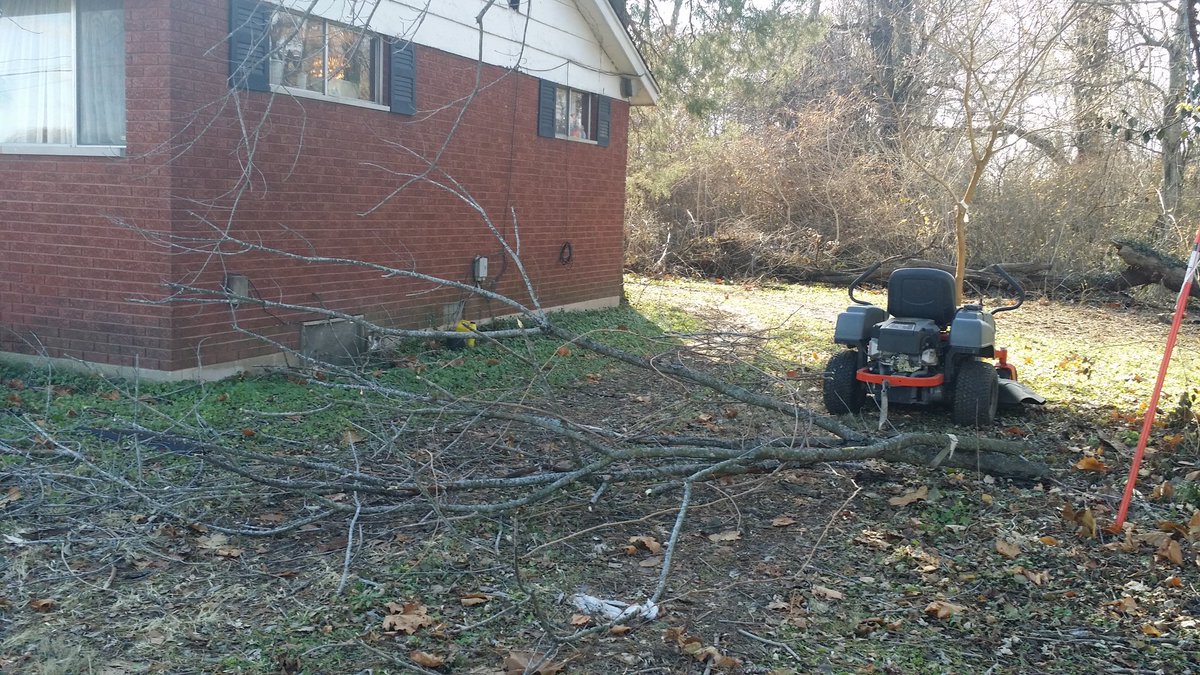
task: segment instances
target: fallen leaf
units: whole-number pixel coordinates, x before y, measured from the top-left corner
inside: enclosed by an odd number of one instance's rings
[[[1154,487],[1149,497],[1150,501],[1169,500],[1174,496],[1174,487],[1169,481],[1166,481]]]
[[[265,513],[258,516],[258,519],[262,522],[268,524],[280,524],[285,521],[285,517],[282,513],[274,512],[269,513]]]
[[[1161,637],[1164,633],[1152,623],[1146,623],[1141,626],[1141,631],[1144,635],[1152,637]]]
[[[391,613],[384,617],[382,624],[382,630],[386,632],[400,632],[411,635],[421,628],[433,625],[433,619],[427,615],[427,608],[419,603],[407,603],[401,604],[390,602],[385,605]]]
[[[663,556],[651,556],[639,562],[639,566],[645,568],[652,568],[661,566],[663,560]]]
[[[215,555],[219,557],[236,558],[240,557],[244,553],[242,549],[235,547],[221,547],[215,550]]]
[[[1163,560],[1168,561],[1177,566],[1183,565],[1183,558],[1181,548],[1178,542],[1173,539],[1171,539],[1164,542],[1157,550],[1155,554],[1156,558]]]
[[[1177,576],[1174,575],[1167,578],[1163,581],[1163,585],[1172,588],[1182,588],[1182,583],[1181,579]]]
[[[1006,539],[997,539],[995,542],[995,548],[998,553],[1007,558],[1013,559],[1017,557],[1021,554],[1021,549],[1019,545]]]
[[[1097,528],[1094,516],[1090,508],[1086,508],[1080,511],[1075,511],[1070,504],[1065,504],[1062,510],[1061,515],[1064,521],[1072,522],[1080,526],[1078,533],[1085,538],[1094,538],[1098,535]]]
[[[1032,583],[1037,586],[1041,586],[1049,582],[1051,578],[1049,571],[1035,571],[1022,568],[1021,573]]]
[[[108,392],[99,395],[99,398],[110,401],[114,401],[118,400],[121,396],[120,392],[114,389]]]
[[[901,496],[895,497],[888,500],[890,505],[902,507],[907,506],[917,501],[927,500],[930,489],[926,486],[922,486],[916,490],[907,493]]]
[[[1136,612],[1138,608],[1136,601],[1131,596],[1123,596],[1122,598],[1104,603],[1103,606],[1112,608],[1116,611],[1126,614],[1132,614]]]
[[[556,675],[563,670],[566,664],[546,661],[544,657],[531,652],[511,652],[504,658],[504,667],[507,675]]]
[[[255,429],[249,428],[244,428],[240,431],[244,437],[254,437],[257,433]]]
[[[557,348],[556,355],[560,357],[566,357],[571,355],[571,350],[566,346],[564,345]]]
[[[635,536],[629,538],[628,543],[635,545],[640,545],[653,554],[658,554],[662,553],[663,549],[662,545],[652,536]]]
[[[1178,534],[1186,537],[1189,532],[1188,526],[1172,521],[1158,521],[1157,527],[1160,531],[1174,534]]]
[[[16,486],[10,486],[5,495],[0,496],[0,508],[17,501],[21,498],[22,494],[20,489]]]
[[[985,493],[981,495],[981,501],[986,505],[992,505],[994,501],[994,497],[990,494]]]
[[[836,590],[817,585],[812,586],[812,592],[815,597],[831,600],[842,600],[845,598],[844,594]]]
[[[1090,456],[1085,456],[1074,465],[1076,469],[1087,472],[1106,473],[1111,469],[1097,458]]]
[[[445,663],[445,658],[426,652],[417,650],[409,653],[409,659],[418,665],[427,668],[441,668]]]
[[[795,519],[788,516],[777,516],[771,521],[771,525],[778,528],[790,526],[796,522]]]
[[[941,619],[945,619],[965,611],[966,607],[948,602],[938,600],[929,603],[924,610],[925,614]]]
[[[1057,546],[1059,542],[1056,538],[1047,535],[1039,538],[1040,542],[1047,546]]]
[[[212,533],[214,534],[201,536],[197,538],[197,544],[201,549],[215,550],[224,547],[228,544],[228,537],[221,533]]]
[[[584,626],[591,622],[591,617],[585,614],[580,614],[576,613],[571,616],[570,620],[570,624],[577,627]]]
[[[349,446],[353,444],[357,444],[362,442],[364,438],[359,432],[353,429],[349,429],[342,432],[340,439],[343,446]]]
[[[43,613],[49,612],[55,609],[57,605],[55,599],[45,598],[34,599],[29,602],[29,607],[35,611]]]
[[[740,531],[734,530],[730,530],[722,532],[708,535],[708,539],[713,542],[726,542],[735,541],[741,539],[741,535]]]
[[[481,593],[467,593],[460,598],[460,602],[462,606],[467,607],[475,606],[484,604],[488,602],[492,599],[492,596]]]
[[[613,626],[609,629],[609,634],[616,636],[623,636],[628,634],[632,632],[632,628],[628,626],[622,624],[618,624]]]

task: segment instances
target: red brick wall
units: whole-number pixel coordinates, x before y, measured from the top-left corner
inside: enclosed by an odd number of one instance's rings
[[[66,356],[104,363],[138,364],[150,368],[167,368],[171,362],[169,308],[129,303],[129,298],[161,298],[160,282],[170,276],[170,265],[163,251],[121,224],[164,223],[170,218],[169,176],[155,150],[169,138],[168,103],[155,93],[162,89],[171,40],[166,9],[157,0],[126,0],[127,30],[139,38],[127,41],[128,155],[124,158],[0,155],[0,351]]]
[[[610,147],[537,137],[537,79],[487,66],[479,73],[484,86],[462,114],[464,96],[475,88],[475,63],[431,48],[417,46],[417,114],[411,117],[323,101],[227,90],[224,41],[228,12],[223,0],[127,0],[128,39],[129,160],[0,157],[0,193],[6,238],[15,238],[28,254],[45,231],[58,242],[40,268],[27,267],[0,282],[0,319],[19,330],[39,332],[53,352],[129,365],[136,350],[144,367],[171,370],[268,354],[275,349],[231,330],[228,308],[178,303],[165,309],[129,305],[122,300],[134,293],[164,293],[154,286],[168,279],[216,285],[226,271],[248,275],[256,295],[282,303],[316,305],[408,327],[441,324],[446,307],[465,296],[406,278],[381,279],[379,273],[340,265],[303,263],[258,253],[218,256],[199,253],[170,255],[102,217],[112,212],[136,225],[188,237],[205,236],[227,226],[232,236],[304,254],[352,258],[469,283],[471,258],[487,254],[497,290],[529,303],[513,264],[503,264],[500,248],[475,211],[445,191],[420,182],[387,200],[408,174],[426,168],[408,150],[428,159],[442,151],[434,179],[449,182],[443,171],[479,202],[505,236],[513,237],[512,209],[520,227],[522,257],[545,307],[619,295],[628,107],[614,100]],[[319,317],[290,311],[243,308],[237,312],[238,325],[297,347],[300,322]],[[15,231],[9,223],[27,190],[7,184],[10,174],[43,176]],[[64,274],[52,293],[36,280],[54,264],[79,271],[82,279]],[[512,311],[495,304],[470,299],[468,317]],[[252,162],[248,162],[239,119],[254,131]],[[574,248],[574,262],[561,265],[558,250],[568,240]],[[161,170],[162,154],[132,158],[159,148],[174,157],[167,170]],[[61,235],[79,228],[79,246],[67,249]],[[7,337],[4,350],[29,351]],[[75,303],[93,316],[69,311]]]

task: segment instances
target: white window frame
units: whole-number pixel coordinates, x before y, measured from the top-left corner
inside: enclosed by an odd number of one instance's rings
[[[126,144],[118,145],[82,145],[78,143],[79,131],[78,103],[79,93],[79,77],[80,69],[78,65],[79,40],[78,27],[78,0],[71,0],[70,20],[72,41],[71,48],[72,77],[71,118],[73,122],[72,130],[73,142],[65,144],[37,143],[0,143],[0,154],[48,155],[62,156],[124,157],[126,150]],[[122,94],[128,111],[128,95]],[[128,117],[126,123],[126,140],[128,133]],[[128,73],[124,79],[127,86]],[[128,30],[124,33],[127,41]],[[4,21],[5,17],[0,17],[0,21]]]
[[[372,84],[376,100],[372,101],[363,99],[331,95],[327,93],[329,78],[322,78],[324,91],[318,92],[303,87],[289,86],[275,81],[274,72],[268,74],[269,85],[272,92],[300,98],[305,98],[384,111],[390,110],[384,88],[385,80],[384,76],[386,52],[384,39],[378,34],[325,18],[315,14],[303,14],[278,6],[275,11],[289,14],[304,21],[319,22],[322,28],[322,43],[321,65],[323,73],[328,72],[329,54],[329,27],[333,26],[361,33],[373,43],[371,56],[375,72],[371,73]],[[273,43],[273,37],[270,52],[272,62],[279,60],[279,51],[282,47]]]
[[[562,85],[556,85],[555,126],[555,138],[594,145],[598,145],[598,138],[599,115],[598,106],[599,100],[598,95],[587,91],[576,89]],[[573,94],[577,93],[583,96],[586,103],[589,119],[587,129],[590,134],[589,138],[574,137],[570,133],[570,122]],[[568,103],[567,110],[567,122],[568,132],[564,134],[558,132],[558,118],[557,99],[558,93],[566,91]]]

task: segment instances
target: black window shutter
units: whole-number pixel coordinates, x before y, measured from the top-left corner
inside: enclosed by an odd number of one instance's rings
[[[541,137],[554,138],[556,126],[556,95],[557,85],[553,82],[542,79],[539,83],[538,122],[538,135]]]
[[[390,44],[389,64],[390,68],[389,84],[390,112],[407,115],[413,115],[416,111],[416,74],[415,47],[412,42],[397,44]]]
[[[270,48],[269,29],[272,7],[257,0],[230,0],[229,79],[231,86],[260,91],[270,91],[269,58]]]
[[[596,139],[599,146],[606,147],[609,145],[611,128],[611,99],[606,96],[600,96],[598,101],[597,130]]]

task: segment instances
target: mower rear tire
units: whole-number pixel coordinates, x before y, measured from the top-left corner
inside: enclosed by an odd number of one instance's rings
[[[972,360],[964,363],[959,369],[956,380],[953,399],[952,414],[954,421],[957,425],[981,428],[991,426],[995,420],[999,398],[999,379],[996,369],[990,364],[982,361]]]
[[[823,385],[823,401],[828,412],[835,415],[856,413],[863,407],[866,396],[866,386],[856,378],[859,362],[859,352],[848,350],[837,354],[830,359],[824,372]]]

